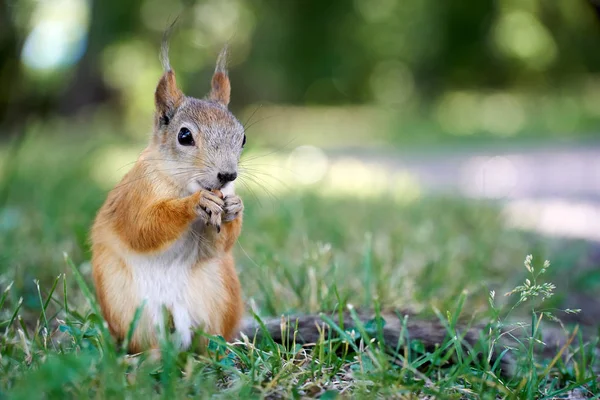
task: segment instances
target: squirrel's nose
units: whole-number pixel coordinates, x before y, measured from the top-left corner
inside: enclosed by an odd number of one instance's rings
[[[217,176],[218,180],[223,184],[233,181],[237,178],[237,172],[231,172],[225,173],[221,172],[217,174]]]

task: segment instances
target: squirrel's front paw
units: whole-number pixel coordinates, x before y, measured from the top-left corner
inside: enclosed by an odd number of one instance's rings
[[[232,221],[238,217],[243,210],[244,206],[242,201],[240,197],[236,195],[232,195],[225,197],[223,209],[224,212],[222,218],[224,222],[228,222]]]
[[[223,211],[224,201],[216,194],[205,190],[199,191],[199,199],[196,208],[196,212],[199,218],[207,225],[214,226],[220,233],[221,221],[221,215]]]

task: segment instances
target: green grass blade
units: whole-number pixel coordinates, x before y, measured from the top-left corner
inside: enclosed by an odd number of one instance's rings
[[[346,331],[341,329],[330,317],[322,313],[319,316],[323,321],[327,323],[329,327],[337,333],[343,341],[347,342],[352,348],[354,351],[358,352],[359,350],[355,343],[355,339],[350,336]]]
[[[36,286],[39,299],[41,308],[41,315],[43,318],[44,323],[45,327],[47,330],[49,329],[48,322],[45,311],[44,302],[42,298],[42,297],[38,280],[34,280],[34,282]]]
[[[126,352],[133,337],[136,328],[142,316],[144,308],[146,304],[145,299],[140,306],[136,308],[133,319],[129,327],[127,335],[125,339],[122,344],[122,352]]]
[[[54,292],[58,284],[58,282],[62,274],[58,276],[57,277],[54,281],[50,291],[46,300],[44,303],[43,308],[44,306],[44,311],[46,310],[52,298]]]
[[[99,306],[95,299],[95,298],[80,272],[73,262],[65,252],[64,257],[65,261],[70,268],[80,289],[81,289],[89,305],[94,313],[101,315],[101,311]]]
[[[14,281],[11,281],[7,287],[4,290],[1,297],[0,298],[0,310],[1,310],[8,295],[8,293],[11,289],[14,283]]]
[[[85,280],[78,269],[65,252],[64,257],[65,261],[72,271],[76,281],[93,312],[100,318],[102,319],[99,327],[102,333],[102,340],[108,351],[108,354],[112,357],[116,354],[113,341],[111,340],[111,336],[106,322],[102,317],[101,310]]]
[[[30,340],[30,336],[29,335],[28,330],[23,319],[22,320],[21,316],[18,316],[18,321],[25,336],[27,340]]]
[[[64,304],[63,306],[65,313],[65,318],[68,319],[69,315],[68,299],[67,294],[67,283],[66,274],[64,273],[62,274],[63,280],[63,300]]]
[[[16,308],[12,314],[11,318],[7,321],[6,326],[5,335],[7,335],[9,329],[12,324],[16,318],[21,307],[23,303],[23,299],[24,298],[20,297]]]

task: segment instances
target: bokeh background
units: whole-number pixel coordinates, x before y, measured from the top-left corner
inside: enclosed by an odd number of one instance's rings
[[[160,73],[160,64],[156,61],[161,35],[172,20],[180,16],[178,28],[171,39],[171,57],[181,85],[190,94],[200,96],[206,92],[207,81],[218,50],[228,41],[231,46],[231,74],[234,85],[233,109],[240,114],[261,103],[261,113],[276,119],[261,126],[284,140],[309,130],[310,138],[340,145],[438,143],[441,138],[490,139],[534,137],[567,139],[594,135],[600,113],[598,19],[593,4],[584,0],[568,1],[521,0],[450,2],[442,5],[432,0],[328,1],[240,1],[236,0],[191,2],[147,0],[94,2],[83,0],[36,1],[6,1],[2,2],[2,41],[1,110],[4,120],[20,124],[38,119],[85,118],[114,119],[122,134],[144,135],[152,107],[152,90]],[[328,107],[337,114],[323,120],[318,119]],[[316,119],[305,117],[314,111]]]
[[[239,186],[247,201],[248,224],[238,252],[247,292],[271,313],[290,308],[319,308],[320,297],[306,297],[306,289],[331,297],[314,282],[331,282],[329,252],[338,252],[334,268],[359,268],[363,259],[378,260],[377,283],[371,283],[368,271],[347,289],[364,289],[361,299],[377,292],[392,303],[399,298],[392,288],[416,270],[413,282],[402,286],[403,299],[429,301],[434,297],[450,298],[475,282],[494,280],[500,285],[519,279],[524,256],[530,252],[558,263],[570,307],[590,303],[600,285],[599,255],[596,244],[600,239],[600,19],[598,2],[583,0],[481,0],[459,1],[419,0],[248,0],[165,1],[159,0],[1,0],[0,15],[0,289],[14,280],[12,302],[23,296],[29,309],[39,308],[34,278],[48,283],[64,269],[64,251],[89,275],[88,229],[107,192],[129,168],[148,139],[152,126],[153,92],[161,72],[158,56],[162,33],[177,16],[179,20],[170,40],[171,62],[184,93],[201,98],[207,91],[216,56],[225,42],[230,44],[231,109],[247,127],[246,173]],[[276,271],[261,281],[251,272],[266,265]],[[275,301],[286,293],[297,300]]]

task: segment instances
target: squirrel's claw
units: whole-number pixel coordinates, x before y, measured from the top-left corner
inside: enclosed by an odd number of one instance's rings
[[[239,196],[234,195],[228,196],[224,198],[223,213],[223,218],[222,216],[223,221],[228,222],[232,221],[238,217],[242,212],[244,208],[243,202]]]
[[[199,218],[205,222],[206,226],[212,225],[220,232],[221,219],[221,215],[223,212],[224,201],[215,194],[209,191],[201,191],[196,211]]]

